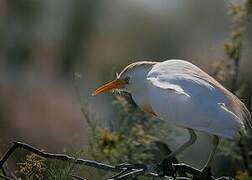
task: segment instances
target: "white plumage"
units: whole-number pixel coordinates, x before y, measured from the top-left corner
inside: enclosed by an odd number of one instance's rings
[[[94,95],[113,89],[118,89],[129,92],[136,103],[139,107],[161,119],[181,127],[188,129],[191,136],[190,140],[184,144],[170,155],[169,158],[176,155],[181,152],[186,148],[195,143],[197,136],[194,131],[199,131],[213,136],[213,148],[206,165],[208,167],[216,150],[220,137],[232,140],[236,140],[246,133],[246,128],[251,126],[251,115],[245,105],[234,95],[214,79],[202,70],[193,64],[183,60],[169,60],[162,62],[154,62],[142,61],[133,63],[129,65],[118,75],[117,79],[97,89],[94,93]]]
[[[245,107],[239,99],[229,92],[215,80],[196,66],[188,62],[180,60],[170,60],[164,62],[155,64],[152,69],[148,73],[146,77],[148,84],[148,89],[149,102],[154,111],[160,118],[171,122],[179,126],[205,132],[232,140],[240,138],[240,133],[244,133],[245,129],[245,125],[247,121],[250,122],[249,113]]]

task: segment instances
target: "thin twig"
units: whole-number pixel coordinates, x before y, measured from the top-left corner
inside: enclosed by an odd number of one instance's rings
[[[86,179],[76,175],[72,175],[73,178],[80,180],[86,180]]]
[[[2,168],[4,163],[4,162],[8,161],[7,160],[17,147],[17,145],[15,142],[13,145],[6,153],[0,161],[0,168]]]
[[[136,177],[140,175],[143,175],[144,173],[144,169],[134,169],[136,170],[132,170],[132,171],[125,174],[121,175],[116,178],[113,179],[115,180],[124,180],[129,178],[130,177]]]
[[[23,149],[36,154],[42,157],[50,159],[53,159],[65,161],[71,161],[76,164],[84,165],[101,169],[109,171],[113,171],[117,172],[121,169],[116,169],[115,166],[113,166],[90,160],[86,160],[78,158],[77,159],[73,157],[63,154],[56,154],[44,152],[28,144],[21,142],[13,142],[13,146],[11,147],[0,161],[0,167],[2,167],[4,163],[11,155],[16,149]]]
[[[115,179],[121,176],[122,175],[127,173],[131,171],[130,169],[126,169],[117,174],[111,177],[110,179]]]

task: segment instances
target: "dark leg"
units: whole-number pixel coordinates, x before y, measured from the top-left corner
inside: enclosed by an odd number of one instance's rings
[[[172,172],[172,158],[180,153],[193,144],[194,144],[197,138],[197,136],[193,129],[188,129],[188,130],[190,134],[190,139],[185,143],[173,152],[166,157],[158,167],[157,173],[161,176],[170,175],[171,175],[175,172]],[[168,172],[169,170],[169,174],[167,174]]]

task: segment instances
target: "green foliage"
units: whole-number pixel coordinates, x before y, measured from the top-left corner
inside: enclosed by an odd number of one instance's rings
[[[238,171],[236,176],[235,177],[236,180],[252,180],[252,177],[250,176],[249,176],[248,172],[246,172]]]
[[[246,0],[245,5],[247,14],[251,15],[252,13],[252,0]]]
[[[216,69],[214,76],[220,81],[225,84],[234,92],[238,90],[238,84],[237,84],[239,72],[240,63],[242,51],[242,49],[244,45],[244,38],[246,34],[246,31],[248,28],[249,19],[252,12],[252,5],[251,0],[246,0],[244,4],[234,3],[230,3],[229,9],[229,13],[231,17],[231,24],[230,31],[228,39],[224,42],[224,52],[227,57],[229,61],[225,60],[221,61],[218,63],[214,64],[214,68]]]
[[[232,18],[232,23],[229,40],[224,44],[224,47],[226,55],[231,59],[235,60],[233,61],[238,61],[240,57],[241,53],[241,49],[243,44],[243,39],[245,32],[245,31],[247,28],[248,21],[250,16],[252,12],[252,2],[251,0],[247,0],[244,5],[236,4],[230,4],[229,12]]]
[[[242,43],[243,38],[246,26],[247,14],[245,10],[243,9],[246,8],[238,4],[231,4],[230,7],[230,14],[232,17],[232,25],[229,39],[224,45],[226,55],[231,59],[235,60],[236,62],[240,57],[240,52],[243,44]]]
[[[246,0],[244,4],[235,4],[231,3],[229,8],[229,12],[231,16],[232,20],[230,33],[229,38],[224,44],[225,55],[232,61],[227,61],[228,66],[225,71],[228,77],[230,74],[232,78],[228,78],[231,79],[230,88],[232,92],[238,95],[244,102],[250,109],[250,89],[247,83],[238,84],[239,71],[240,67],[241,56],[244,42],[244,38],[246,34],[247,29],[249,28],[248,23],[249,25],[250,16],[252,12],[252,0]],[[231,143],[227,146],[222,146],[222,149],[226,149],[226,151],[228,146],[229,146],[228,150],[230,155],[232,154],[231,158],[233,163],[230,167],[236,167],[237,172],[236,179],[240,179],[244,180],[251,179],[247,171],[251,171],[249,167],[249,161],[247,157],[249,144],[245,137],[239,141],[243,143],[243,146],[239,146]],[[241,162],[245,167],[241,168],[241,167],[237,168],[237,162]],[[242,168],[247,170],[245,172],[241,172]],[[244,96],[246,100],[244,101]],[[240,154],[243,152],[243,155]],[[248,164],[248,167],[245,165]]]
[[[160,157],[166,153],[156,149],[158,149],[154,142],[160,139],[158,137],[163,137],[169,138],[169,133],[173,131],[166,131],[170,129],[168,128],[162,131],[162,127],[164,127],[164,122],[158,120],[148,115],[138,108],[134,103],[131,98],[128,94],[121,94],[121,96],[117,96],[113,102],[116,107],[118,114],[117,120],[114,124],[115,128],[112,130],[103,126],[101,126],[96,122],[100,120],[95,119],[90,112],[85,111],[85,116],[88,120],[89,130],[89,148],[88,153],[91,157],[97,161],[100,161],[111,164],[130,163],[151,163],[158,162],[162,159]],[[104,172],[96,171],[92,177],[99,178],[104,177]],[[89,173],[87,171],[82,173],[83,177],[89,176]],[[160,159],[156,156],[158,153]],[[106,171],[106,177],[108,174]]]
[[[152,118],[149,117],[133,105],[129,103],[124,97],[117,96],[114,103],[117,107],[119,114],[118,120],[116,124],[116,130],[112,131],[108,129],[98,128],[95,134],[99,135],[96,141],[92,141],[92,147],[91,151],[97,153],[94,153],[94,157],[100,159],[105,160],[110,163],[115,163],[130,162],[139,163],[153,160],[152,154],[150,153],[151,147],[151,142],[156,139],[150,131],[151,127],[154,126],[155,122],[150,120]]]
[[[49,180],[58,180],[58,179],[62,180],[66,180],[71,179],[75,169],[75,164],[72,162],[64,162],[57,160],[48,160],[46,164],[46,171],[44,173],[44,177]]]

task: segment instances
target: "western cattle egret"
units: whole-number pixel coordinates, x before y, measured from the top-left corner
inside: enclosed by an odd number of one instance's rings
[[[96,95],[110,90],[117,89],[131,93],[133,99],[140,108],[156,117],[184,128],[188,129],[190,136],[190,140],[171,153],[168,158],[173,157],[196,142],[197,136],[195,131],[199,131],[213,136],[213,146],[207,162],[204,169],[209,169],[219,141],[219,137],[231,140],[237,140],[246,133],[246,128],[251,126],[251,115],[247,108],[238,98],[225,88],[213,78],[205,72],[193,64],[183,60],[168,60],[163,62],[154,62],[142,61],[133,63],[124,68],[115,80],[97,89],[92,95]]]

